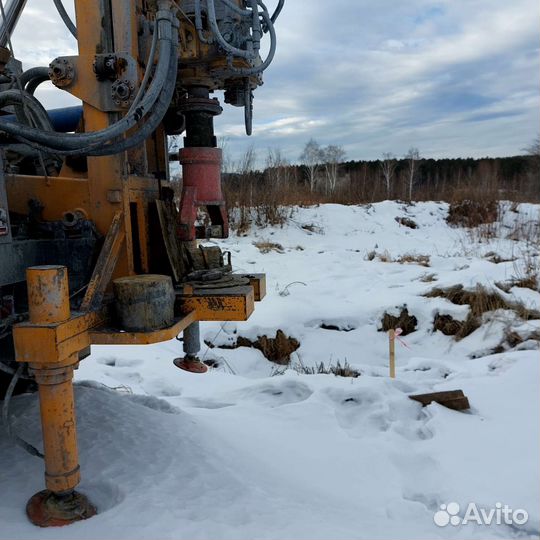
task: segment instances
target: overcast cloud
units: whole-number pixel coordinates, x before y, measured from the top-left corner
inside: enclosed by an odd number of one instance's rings
[[[278,48],[275,60],[265,74],[265,85],[255,92],[254,134],[250,139],[244,135],[242,110],[225,106],[225,113],[216,120],[217,133],[227,139],[227,150],[234,160],[252,143],[257,150],[261,163],[268,148],[279,148],[292,162],[296,161],[305,143],[313,136],[321,145],[335,144],[343,146],[349,159],[378,159],[384,151],[401,156],[412,146],[417,146],[424,158],[502,156],[519,154],[538,135],[540,119],[539,97],[539,6],[537,0],[332,0],[286,0],[285,7],[277,22]],[[75,43],[58,18],[52,0],[29,0],[14,37],[15,52],[26,68],[46,64],[55,56],[75,53]],[[49,108],[74,103],[71,97],[49,86],[38,93]],[[72,14],[72,0],[66,0],[66,6]]]

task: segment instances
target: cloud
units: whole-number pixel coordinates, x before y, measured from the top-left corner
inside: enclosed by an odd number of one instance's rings
[[[336,144],[345,147],[349,159],[376,159],[386,150],[401,156],[411,146],[417,146],[425,157],[492,156],[517,154],[536,137],[540,120],[538,78],[540,63],[537,25],[539,8],[536,0],[376,0],[336,0],[332,2],[287,0],[277,24],[278,48],[275,60],[264,76],[265,84],[255,92],[254,135],[250,140],[243,133],[243,110],[226,106],[224,114],[216,119],[217,134],[228,139],[227,150],[235,160],[252,144],[258,151],[261,164],[267,147],[279,148],[292,162],[297,159],[308,139],[314,137],[321,145]],[[46,64],[57,55],[75,53],[76,45],[53,9],[50,0],[33,0],[22,16],[14,41],[17,54],[27,67]],[[50,106],[72,103],[72,98],[52,88],[44,88],[38,95]],[[72,2],[65,2],[72,14]]]

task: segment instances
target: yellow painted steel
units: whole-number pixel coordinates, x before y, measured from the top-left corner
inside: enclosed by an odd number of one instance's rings
[[[199,321],[242,321],[247,320],[254,310],[254,305],[255,299],[253,287],[249,286],[242,287],[234,287],[224,293],[222,289],[218,292],[206,291],[190,295],[182,296],[181,309],[185,312],[195,311]]]
[[[80,481],[80,469],[78,461],[75,409],[72,380],[74,366],[79,361],[76,355],[67,360],[71,365],[55,368],[45,368],[41,365],[33,365],[33,371],[39,387],[39,395],[45,462],[45,479],[47,489],[57,493],[66,492],[75,488]]]
[[[106,251],[88,287],[83,311],[70,313],[67,268],[56,266],[29,268],[27,274],[29,321],[14,326],[13,335],[17,361],[28,363],[38,383],[44,450],[47,488],[56,493],[68,492],[76,487],[80,480],[72,379],[81,354],[93,344],[150,344],[172,339],[191,324],[200,321],[244,321],[254,311],[254,303],[266,295],[266,282],[263,274],[249,275],[250,285],[216,290],[194,290],[187,285],[177,298],[177,319],[171,327],[153,332],[122,332],[113,327],[110,304],[101,301],[99,307],[90,302],[95,295],[103,295],[113,278],[151,271],[150,244],[162,241],[151,236],[156,233],[150,223],[151,206],[160,196],[160,181],[150,173],[162,170],[168,159],[167,136],[161,127],[149,140],[132,150],[112,156],[87,158],[87,171],[83,166],[78,173],[71,162],[65,163],[58,178],[17,175],[7,176],[7,183],[10,211],[26,215],[30,199],[38,200],[43,208],[42,218],[46,221],[61,220],[67,212],[77,212],[94,223],[98,232],[111,241],[105,240]],[[99,110],[100,97],[103,87],[91,69],[91,61],[96,54],[120,52],[131,56],[138,67],[140,81],[146,67],[139,54],[139,17],[148,0],[112,1],[109,15],[113,33],[111,41],[107,42],[106,18],[102,12],[104,3],[93,0],[75,0],[79,53],[78,69],[83,70],[68,91],[83,100],[83,122],[80,130],[88,133],[104,129],[118,120],[122,113]],[[195,35],[194,50],[183,40],[180,46],[183,60],[193,59],[180,72],[179,77],[202,78],[209,50],[186,25],[182,29]],[[214,59],[213,68],[221,67],[225,59]],[[201,64],[196,60],[200,57],[206,60]]]
[[[29,310],[29,319],[31,324],[41,324],[58,323],[70,319],[69,287],[68,283],[67,268],[63,266],[52,266],[47,266],[31,267],[27,269],[27,279]]]
[[[174,338],[192,323],[197,322],[197,313],[193,311],[180,319],[176,322],[171,327],[150,332],[124,332],[114,331],[109,328],[96,328],[90,332],[91,344],[112,345],[142,345],[158,343],[169,340]]]
[[[55,354],[56,365],[49,363],[46,355],[36,354],[29,365],[34,374],[39,387],[39,395],[45,465],[45,477],[47,489],[60,494],[72,489],[80,482],[76,433],[76,426],[72,380],[74,367],[78,362],[78,352],[67,355],[56,349]],[[67,268],[62,266],[31,267],[27,271],[27,279],[30,325],[60,325],[70,320],[69,294]],[[35,347],[43,344],[35,341],[36,333],[32,333],[29,345]],[[19,361],[23,361],[25,354],[16,356]]]

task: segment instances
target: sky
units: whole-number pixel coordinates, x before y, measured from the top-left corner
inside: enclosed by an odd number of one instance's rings
[[[255,91],[253,137],[246,137],[243,125],[243,110],[224,105],[225,111],[216,121],[216,133],[225,144],[229,160],[238,161],[251,145],[255,148],[259,163],[263,164],[269,149],[279,149],[286,159],[295,164],[309,138],[314,138],[321,146],[340,145],[350,160],[377,159],[386,151],[402,157],[412,146],[418,148],[421,156],[426,158],[504,156],[520,154],[533,142],[540,130],[540,31],[538,26],[540,7],[537,0],[344,0],[288,0],[276,24],[278,47],[274,61],[264,75],[264,85]],[[15,52],[26,68],[47,64],[56,56],[76,53],[76,44],[57,16],[52,0],[29,0],[14,36]],[[73,98],[52,87],[44,87],[37,95],[49,108],[73,104]],[[73,14],[73,0],[65,0],[66,8]],[[267,0],[271,11],[277,0]]]

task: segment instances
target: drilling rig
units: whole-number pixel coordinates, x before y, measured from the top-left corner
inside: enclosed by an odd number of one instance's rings
[[[265,275],[233,273],[231,255],[203,240],[228,236],[228,218],[221,186],[222,153],[216,143],[214,120],[223,110],[214,92],[223,91],[224,103],[244,108],[246,132],[252,134],[253,91],[262,84],[262,74],[272,61],[276,48],[275,22],[284,5],[281,0],[271,13],[261,0],[74,0],[76,19],[71,20],[61,0],[51,0],[78,44],[78,55],[56,57],[49,65],[25,70],[14,55],[11,38],[27,0],[0,1],[0,395],[5,432],[27,450],[45,459],[45,489],[30,497],[26,510],[31,523],[41,526],[62,526],[96,514],[94,504],[75,489],[80,481],[72,373],[90,353],[92,345],[151,344],[183,336],[183,355],[173,361],[181,369],[202,373],[208,368],[197,358],[200,348],[199,321],[245,321],[265,294]],[[14,434],[9,421],[9,401],[14,394],[33,390],[39,393],[43,444],[42,453]],[[47,111],[34,94],[45,80],[78,99],[83,105]],[[178,161],[183,171],[180,197],[171,185],[170,161]],[[168,137],[183,134],[184,147],[174,154],[169,151]]]

